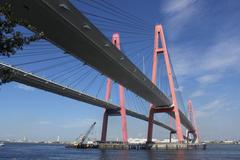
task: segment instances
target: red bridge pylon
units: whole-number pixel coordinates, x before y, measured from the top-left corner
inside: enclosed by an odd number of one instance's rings
[[[171,95],[172,99],[172,106],[170,109],[168,106],[164,107],[158,107],[151,105],[149,116],[148,131],[147,142],[150,143],[152,142],[153,126],[154,114],[157,113],[167,112],[172,113],[175,115],[176,131],[178,142],[181,143],[183,142],[183,136],[180,119],[178,108],[178,105],[176,96],[175,89],[170,62],[168,53],[165,40],[163,29],[162,25],[157,25],[155,26],[154,45],[153,57],[152,74],[152,81],[156,86],[157,68],[158,58],[158,54],[163,54],[167,72],[170,88]],[[170,138],[171,136],[172,132],[171,134],[170,132]],[[159,47],[159,43],[161,44]]]
[[[124,91],[124,87],[120,85],[119,86],[120,106],[120,113],[121,119],[122,133],[123,143],[127,143],[128,137],[127,130],[126,115],[125,104]],[[108,120],[108,116],[115,116],[120,114],[116,111],[109,110],[105,110],[104,113],[103,119],[102,130],[101,140],[102,142],[106,142],[107,132]],[[112,81],[109,77],[107,80],[106,93],[105,100],[108,101],[109,101],[111,94]],[[120,38],[119,33],[114,33],[112,37],[112,42],[119,50],[120,48]]]
[[[189,135],[190,133],[195,134],[196,134],[196,140],[193,140],[198,143],[200,140],[199,136],[199,132],[196,124],[196,118],[195,113],[193,109],[192,102],[190,99],[188,102],[188,119],[193,122],[193,125],[195,129],[194,131],[188,130],[187,133],[187,142],[189,139]]]

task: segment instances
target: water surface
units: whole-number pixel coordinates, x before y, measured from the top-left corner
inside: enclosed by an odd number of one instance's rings
[[[162,151],[156,150],[128,150],[130,151],[122,150],[109,150],[87,149],[83,150],[79,149],[68,149],[63,146],[65,145],[58,145],[36,144],[7,144],[3,147],[0,147],[0,160],[11,159],[23,160],[28,159],[34,159],[41,160],[39,159],[54,160],[106,160],[165,160],[186,160],[184,159],[191,160],[240,160],[240,145],[208,145],[206,150],[166,150]]]

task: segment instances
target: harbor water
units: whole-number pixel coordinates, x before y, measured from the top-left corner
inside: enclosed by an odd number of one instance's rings
[[[89,149],[77,149],[67,148],[63,145],[34,144],[21,144],[7,143],[4,147],[0,147],[0,160],[11,159],[16,160],[35,159],[39,160],[40,159],[59,160],[57,159],[64,160],[99,160],[145,160],[180,160],[220,160],[218,159],[225,160],[240,160],[240,145],[231,145],[209,144],[206,150],[145,150],[111,150]]]

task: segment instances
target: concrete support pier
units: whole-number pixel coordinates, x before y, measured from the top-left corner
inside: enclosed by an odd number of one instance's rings
[[[158,143],[154,144],[148,144],[148,148],[150,149],[163,150],[172,150],[187,149],[206,149],[206,145],[204,144],[190,144],[182,143],[184,144],[174,143]]]
[[[100,143],[98,146],[99,149],[111,149],[128,150],[141,150],[145,149],[156,150],[181,150],[202,149],[206,149],[206,144],[190,144],[182,143],[184,144],[174,143],[160,143],[142,144],[132,144],[114,143]]]

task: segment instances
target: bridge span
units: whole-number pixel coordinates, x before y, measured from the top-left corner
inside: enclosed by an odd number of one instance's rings
[[[43,32],[45,38],[50,41],[58,47],[61,48],[78,59],[86,63],[94,68],[122,85],[156,106],[163,107],[171,106],[171,102],[132,62],[103,35],[86,17],[67,0],[58,1],[58,0],[16,0],[3,0],[0,2],[1,6],[5,3],[10,3],[12,7],[12,17],[16,19],[28,28],[35,32]]]
[[[0,82],[3,83],[7,83],[13,81],[30,86],[36,88],[40,89],[59,95],[73,99],[79,101],[85,102],[92,105],[103,108],[105,108],[112,112],[111,114],[119,114],[120,107],[116,105],[106,101],[98,99],[95,97],[85,94],[87,93],[82,93],[66,86],[63,86],[54,82],[48,80],[32,74],[16,68],[6,64],[0,63]],[[135,112],[128,109],[126,109],[126,114],[130,116],[141,120],[148,121],[148,117],[144,115]],[[176,130],[160,122],[155,120],[154,124],[164,128],[174,133]]]
[[[160,89],[129,60],[127,56],[118,49],[77,9],[67,0],[20,0],[16,1],[12,0],[1,0],[0,5],[9,4],[11,5],[11,17],[21,24],[28,28],[34,32],[43,33],[45,39],[51,42],[68,53],[92,67],[101,73],[112,79],[152,104],[157,108],[168,109],[173,105],[177,108],[176,106]],[[3,82],[14,81],[28,85],[48,91],[74,99],[78,100],[104,108],[110,109],[114,113],[119,114],[119,106],[107,102],[63,86],[7,65],[1,64],[2,78]],[[195,128],[181,110],[177,109],[179,113],[177,117],[186,128],[190,131],[195,132]],[[133,117],[147,121],[149,120],[148,117],[126,109],[127,114]],[[154,121],[154,123],[173,132],[177,132],[174,129],[160,122]],[[168,112],[171,116],[175,118],[175,114],[172,112]],[[177,127],[182,127],[179,124]],[[195,138],[197,135],[193,134]],[[166,50],[166,47],[162,49]]]

